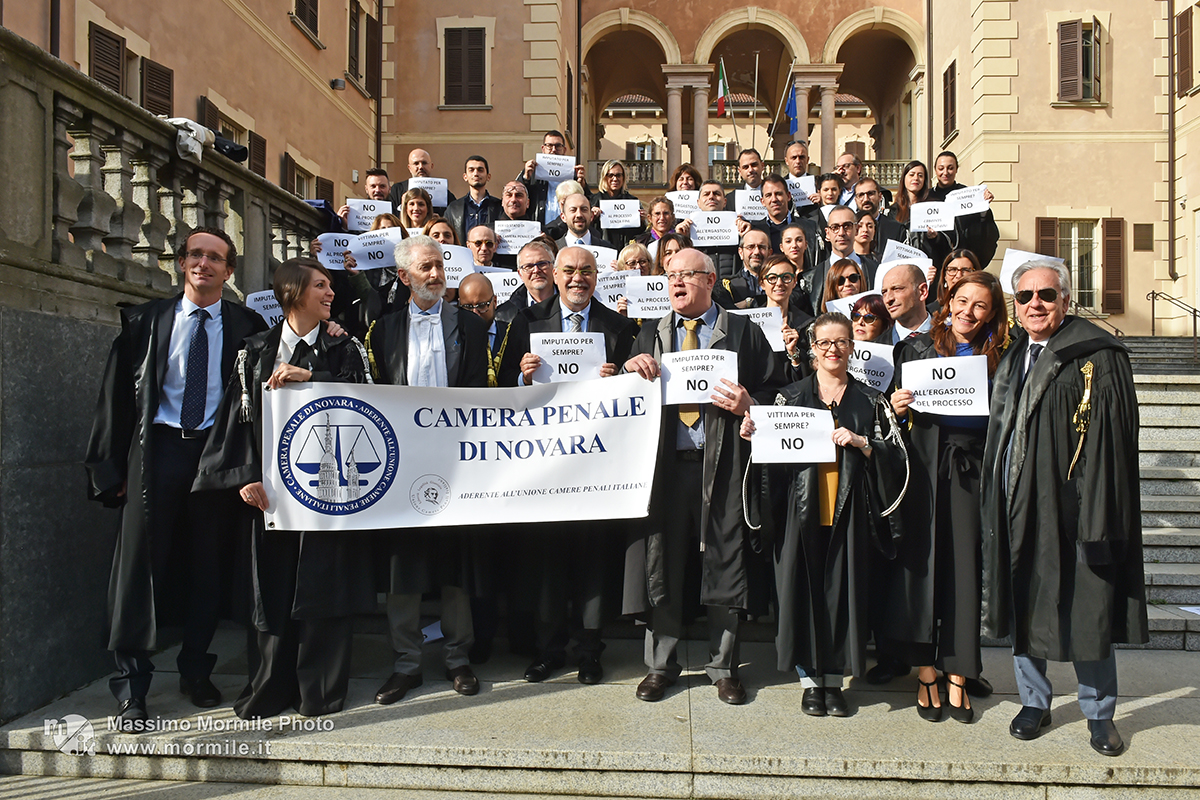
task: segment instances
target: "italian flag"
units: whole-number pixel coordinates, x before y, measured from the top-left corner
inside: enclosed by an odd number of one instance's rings
[[[724,67],[723,58],[721,58],[718,65],[717,96],[716,100],[717,106],[717,117],[724,116],[725,112],[726,101],[729,94],[728,86]]]

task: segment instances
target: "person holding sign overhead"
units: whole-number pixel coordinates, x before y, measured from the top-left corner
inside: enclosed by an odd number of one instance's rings
[[[706,606],[710,634],[709,661],[705,669],[723,703],[742,704],[747,695],[738,676],[739,618],[750,606],[751,590],[746,580],[750,561],[758,558],[741,514],[741,478],[750,455],[738,436],[739,420],[755,397],[768,401],[785,381],[762,330],[748,317],[730,314],[712,303],[712,290],[718,278],[710,258],[696,249],[685,249],[674,255],[666,274],[672,311],[657,322],[644,323],[624,370],[654,381],[661,373],[659,360],[666,354],[706,348],[737,353],[738,383],[724,381],[713,391],[711,404],[665,406],[649,517],[632,532],[626,554],[623,612],[647,618],[645,661],[649,671],[635,692],[644,701],[659,701],[682,672],[676,649],[684,633],[684,614],[696,600],[685,595],[686,569],[691,553],[701,550],[700,602]]]
[[[590,196],[594,214],[598,214],[601,226],[601,231],[605,239],[612,243],[610,247],[618,250],[645,230],[646,213],[637,198],[626,189],[627,174],[625,166],[620,160],[609,160],[602,166],[599,190]],[[621,200],[628,201],[636,206],[639,222],[632,226],[616,227],[608,224],[604,216],[601,201],[610,201]]]
[[[930,331],[900,342],[896,347],[891,407],[903,425],[912,460],[909,486],[902,507],[905,537],[894,560],[882,562],[876,630],[887,639],[876,645],[904,663],[918,666],[917,712],[924,720],[937,721],[943,713],[937,670],[943,671],[947,687],[947,713],[959,722],[970,723],[974,717],[967,691],[967,681],[980,678],[980,518],[979,495],[987,416],[950,416],[912,410],[913,393],[904,387],[904,366],[916,360],[975,355],[986,355],[990,379],[1008,343],[1008,311],[998,279],[986,272],[970,272],[955,284],[949,295],[947,305],[935,315]]]
[[[999,239],[999,230],[992,211],[988,209],[982,212],[958,215],[955,219],[956,248],[966,248],[976,255],[981,268],[985,269],[990,263],[995,254]],[[942,151],[935,160],[934,169],[936,181],[931,191],[931,199],[944,202],[950,193],[967,187],[957,182],[958,162],[957,156],[952,151]],[[983,199],[989,203],[995,198],[986,187],[983,191]]]
[[[555,186],[546,180],[535,179],[537,164],[536,159],[531,159],[525,163],[522,171],[516,178],[528,188],[534,219],[545,226],[549,226],[558,221],[561,211],[560,204],[555,191]],[[564,156],[568,153],[565,136],[556,129],[544,133],[540,153],[552,156]],[[576,164],[571,174],[565,174],[560,177],[564,180],[573,179],[579,183],[586,195],[586,169],[584,165]]]
[[[811,716],[849,716],[851,712],[842,690],[845,671],[861,677],[866,664],[867,616],[871,551],[894,556],[895,542],[876,498],[889,502],[895,495],[886,476],[904,473],[899,433],[880,394],[847,374],[853,344],[849,319],[838,313],[824,313],[808,328],[814,374],[783,389],[774,403],[822,410],[833,415],[836,462],[769,466],[755,479],[751,472],[750,522],[757,511],[764,540],[772,545],[779,605],[777,664],[780,671],[796,670],[804,687],[800,711]],[[752,441],[757,427],[748,413],[739,428],[742,438]],[[877,425],[889,438],[874,438]]]

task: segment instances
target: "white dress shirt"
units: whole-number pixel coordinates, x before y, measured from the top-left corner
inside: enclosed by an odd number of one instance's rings
[[[300,341],[306,342],[310,347],[314,347],[320,330],[320,324],[313,328],[309,333],[302,337],[293,331],[290,325],[285,319],[282,328],[280,344],[275,362],[275,368],[278,369],[281,365],[290,363],[296,347]]]
[[[581,237],[577,235],[573,232],[568,230],[565,238],[567,242],[567,246],[591,246],[591,233],[589,228]]]
[[[931,315],[927,314],[923,322],[914,330],[907,329],[898,322],[894,322],[893,331],[892,343],[895,344],[904,339],[908,338],[911,334],[928,332],[931,328]]]
[[[427,311],[420,310],[413,301],[409,303],[408,351],[407,382],[411,386],[447,387],[448,383],[443,330],[441,317],[442,301],[439,301]]]
[[[187,361],[192,331],[197,321],[190,315],[200,307],[184,296],[177,302],[171,332],[166,371],[162,378],[159,406],[154,417],[154,424],[162,424],[181,429],[180,420],[186,381]],[[199,429],[203,430],[212,426],[223,394],[225,376],[221,374],[221,361],[223,346],[223,325],[220,300],[204,308],[210,317],[205,324],[208,342],[208,361],[205,418]]]

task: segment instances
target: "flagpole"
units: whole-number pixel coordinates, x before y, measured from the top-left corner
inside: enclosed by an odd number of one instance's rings
[[[755,51],[755,65],[754,88],[752,94],[752,103],[751,126],[752,137],[751,148],[756,150],[756,122],[757,100],[757,84],[759,68],[759,52]]]
[[[720,56],[720,64],[721,76],[728,99],[728,116],[731,122],[736,148],[741,151],[740,142],[736,126],[736,119],[733,112],[733,100],[731,91],[729,88],[728,74],[724,64],[723,56]],[[720,91],[720,85],[717,90]]]
[[[771,128],[774,131],[778,123],[779,116],[781,115],[785,99],[788,95],[789,91],[784,91],[781,95],[778,107]],[[791,88],[794,89],[794,79],[792,71],[798,59],[794,58],[789,68],[788,73],[789,83],[791,83]],[[799,105],[797,105],[797,113],[799,113]],[[807,108],[804,110],[807,112]]]

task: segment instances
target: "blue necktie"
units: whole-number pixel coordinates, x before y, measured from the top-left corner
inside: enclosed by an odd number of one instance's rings
[[[208,338],[205,324],[209,318],[209,312],[204,309],[197,309],[190,315],[196,319],[191,335],[186,366],[185,385],[180,418],[181,427],[185,430],[197,430],[204,423],[208,380]]]

